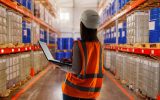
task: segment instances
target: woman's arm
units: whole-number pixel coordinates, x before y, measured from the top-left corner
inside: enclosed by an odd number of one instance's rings
[[[79,74],[81,70],[82,62],[80,52],[80,48],[79,50],[78,44],[79,43],[75,42],[73,47],[73,51],[72,62],[72,66],[73,67],[63,66],[60,68],[66,72],[72,73],[75,74]]]

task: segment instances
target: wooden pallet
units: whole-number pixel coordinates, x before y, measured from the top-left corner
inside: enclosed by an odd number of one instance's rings
[[[115,47],[115,46],[119,47],[130,48],[150,48],[154,49],[152,48],[159,49],[160,49],[160,43],[137,43],[133,44],[118,44],[120,45],[111,44],[109,45]]]
[[[31,13],[33,12],[31,11],[25,7],[20,3],[15,0],[11,0],[12,2],[20,7],[21,7]]]
[[[1,43],[0,48],[15,48],[16,46],[14,44],[10,43],[6,44],[2,44]]]
[[[160,1],[158,0],[149,0],[142,5],[137,8],[138,9],[144,10],[148,10],[152,8],[160,7]]]
[[[22,47],[27,46],[25,47],[30,46],[32,45],[30,44],[18,43],[14,44],[12,43],[8,43],[6,44],[0,44],[0,48],[11,48]]]
[[[21,4],[19,3],[15,0],[11,0],[13,3],[19,5],[17,4]]]
[[[134,44],[134,47],[139,48],[154,48],[159,49],[160,47],[160,43],[144,43],[140,44]]]
[[[32,19],[27,17],[23,17],[23,21],[24,20],[27,22],[31,23],[32,21]]]
[[[11,92],[11,91],[12,90],[8,89],[2,93],[0,93],[0,98],[5,98],[9,96]]]

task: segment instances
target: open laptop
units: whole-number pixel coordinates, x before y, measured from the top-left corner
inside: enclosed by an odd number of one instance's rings
[[[52,55],[47,45],[46,44],[46,43],[39,41],[39,43],[48,61],[49,61],[57,65],[62,66],[70,66],[71,68],[72,64],[70,63],[60,62],[59,60],[55,60]]]

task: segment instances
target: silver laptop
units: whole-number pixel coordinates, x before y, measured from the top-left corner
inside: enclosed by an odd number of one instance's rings
[[[46,44],[46,43],[39,41],[39,43],[48,61],[49,61],[57,65],[62,66],[72,66],[72,64],[70,63],[60,62],[62,61],[56,60],[54,59],[47,45]]]

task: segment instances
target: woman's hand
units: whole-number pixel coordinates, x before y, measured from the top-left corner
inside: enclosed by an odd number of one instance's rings
[[[61,62],[68,63],[72,63],[72,60],[70,59],[66,59],[64,58],[60,60]]]

